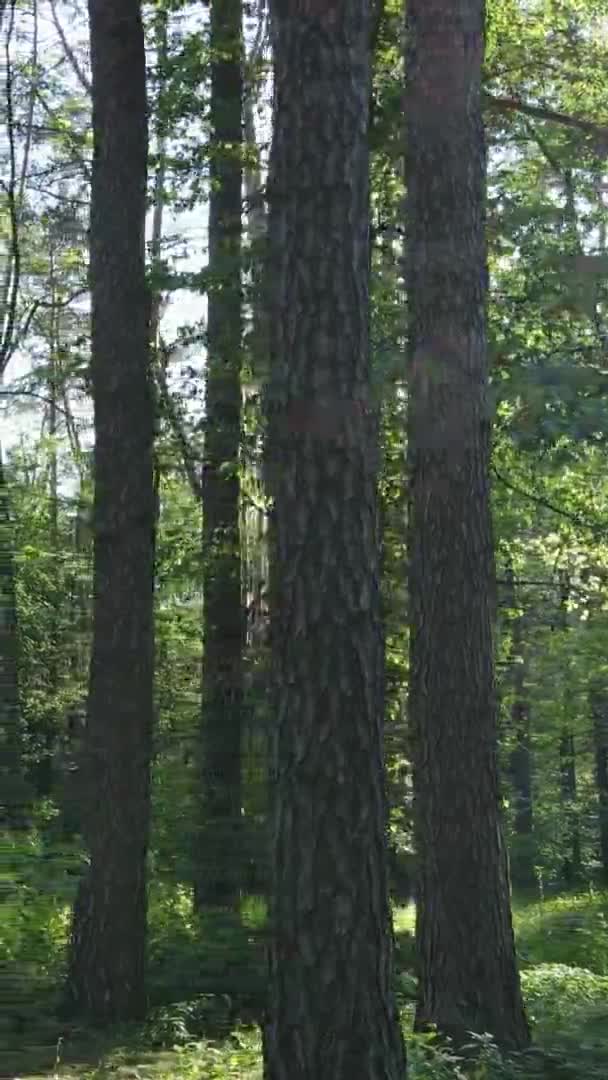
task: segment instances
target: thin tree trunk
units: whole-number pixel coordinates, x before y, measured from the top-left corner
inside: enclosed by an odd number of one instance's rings
[[[576,750],[573,732],[565,729],[559,740],[560,783],[561,799],[564,810],[564,820],[566,828],[565,843],[566,852],[562,866],[562,875],[564,883],[569,886],[574,886],[580,877],[581,860],[580,832],[578,819],[577,802]]]
[[[510,774],[513,796],[513,828],[515,835],[511,857],[511,878],[515,888],[530,889],[535,885],[534,829],[531,740],[530,723],[530,706],[526,684],[525,639],[526,618],[523,611],[513,619],[511,652],[512,678],[511,735],[513,744],[510,757]],[[513,569],[511,564],[507,569],[507,579],[509,583],[509,606],[512,611],[517,607]]]
[[[0,445],[0,822],[10,827],[25,827],[33,793],[24,776],[19,683],[19,650],[13,532],[8,484]],[[16,322],[15,317],[20,281],[20,261],[19,225],[29,161],[29,153],[36,72],[32,75],[24,154],[20,174],[17,165],[17,152],[14,122],[14,94],[11,48],[16,19],[15,7],[0,1],[0,26],[7,137],[8,143],[8,174],[5,185],[10,231],[9,245],[0,272],[0,386],[16,344]],[[33,5],[33,61],[36,65],[38,44],[37,5]],[[8,8],[8,20],[6,26],[2,24]]]
[[[243,803],[253,805],[253,812],[248,815],[253,833],[253,845],[249,847],[246,888],[250,892],[267,896],[269,885],[270,726],[268,705],[269,677],[268,618],[267,594],[268,580],[268,511],[264,504],[263,474],[264,446],[263,422],[261,417],[251,459],[244,462],[255,498],[241,500],[241,548],[244,565],[244,598],[247,622],[246,639],[248,675],[245,682],[247,727],[243,766],[244,788]],[[267,13],[263,2],[259,5],[256,35],[247,61],[243,103],[243,130],[246,153],[244,177],[249,275],[249,298],[250,322],[247,357],[253,380],[253,392],[259,401],[260,386],[268,379],[268,323],[264,289],[264,273],[267,262],[267,217],[259,149],[256,144],[255,107],[261,83],[259,71],[267,33]]]
[[[69,660],[71,678],[74,684],[84,689],[90,653],[91,617],[88,582],[91,541],[90,531],[87,526],[88,510],[85,491],[84,469],[80,479],[80,490],[74,522],[73,541],[73,570],[71,584],[71,616],[72,636]],[[87,796],[82,767],[82,747],[83,723],[86,713],[86,703],[84,693],[82,699],[76,701],[67,718],[65,752],[62,756],[62,789],[60,830],[62,837],[68,840],[82,829],[82,808]]]
[[[581,869],[581,851],[580,828],[577,801],[576,749],[574,735],[570,726],[570,713],[573,706],[568,669],[568,663],[566,663],[562,706],[563,720],[559,743],[560,794],[563,810],[563,820],[565,827],[564,845],[565,853],[562,865],[562,880],[568,886],[573,886],[580,879]],[[565,570],[560,573],[561,583],[561,623],[564,633],[568,632],[568,602],[570,591],[569,575]]]
[[[410,398],[409,407],[411,660],[409,704],[415,767],[415,824],[419,873],[417,919],[419,982],[416,1024],[419,1029],[432,1024],[460,1045],[470,1041],[470,1032],[489,1032],[504,1046],[521,1047],[530,1041],[518,977],[511,917],[507,857],[499,811],[497,752],[497,711],[492,638],[495,582],[489,484],[490,425],[487,396],[488,367],[485,320],[487,274],[484,231],[485,153],[481,106],[481,79],[484,45],[484,8],[482,0],[410,0],[407,10],[407,105]]]
[[[371,391],[369,344],[369,249],[368,132],[370,71],[368,0],[322,3],[277,2],[272,9],[275,58],[274,136],[270,183],[271,386],[269,392],[268,473],[275,502],[271,607],[273,657],[276,675],[276,726],[270,1010],[265,1032],[265,1080],[402,1080],[405,1072],[404,1048],[392,988],[392,935],[387,883],[385,772],[383,758],[383,663],[377,523],[378,423]]]
[[[241,292],[242,128],[242,37],[240,0],[214,0],[211,11],[211,185],[209,219],[209,272],[205,434],[202,490],[203,502],[203,636],[202,713],[200,757],[201,826],[195,895],[198,908],[239,909],[241,881],[241,743],[242,739],[244,616],[241,591],[240,512],[239,466],[241,426],[242,297]]]
[[[59,549],[58,472],[57,435],[59,376],[59,338],[55,252],[51,237],[49,259],[50,325],[48,342],[49,356],[49,370],[47,386],[48,400],[48,432],[49,442],[48,475],[49,521],[49,548],[53,569],[53,581],[56,582],[57,560]],[[52,595],[49,628],[49,658],[47,672],[48,701],[36,733],[39,740],[38,759],[33,770],[33,780],[37,796],[47,798],[53,793],[54,779],[54,754],[58,731],[57,701],[59,676],[58,665],[58,639],[60,588],[56,587]]]
[[[0,449],[0,824],[10,827],[25,826],[31,794],[23,776],[22,745],[20,726],[20,701],[18,671],[18,636],[13,536],[7,480]]]
[[[515,885],[522,888],[530,888],[535,884],[533,849],[533,802],[530,734],[530,708],[525,687],[525,670],[522,664],[518,664],[514,679],[515,687],[515,698],[511,710],[511,718],[514,740],[514,745],[511,755],[511,773],[514,795],[514,832],[522,846],[517,858],[512,858],[512,879]]]
[[[599,835],[599,846],[603,877],[608,883],[608,694],[606,690],[604,681],[599,681],[591,685],[590,692],[590,708],[593,722],[598,803]]]
[[[139,0],[89,0],[93,86],[94,151],[91,213],[92,375],[95,416],[94,586],[93,641],[84,757],[87,780],[84,825],[90,863],[75,904],[68,988],[70,1006],[101,1024],[141,1017],[145,1011],[146,865],[149,825],[149,776],[153,707],[153,596],[154,512],[152,453],[154,419],[148,336],[149,302],[145,276],[144,240],[147,158],[146,80],[143,26]]]

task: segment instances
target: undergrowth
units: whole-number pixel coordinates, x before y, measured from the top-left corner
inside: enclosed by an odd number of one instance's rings
[[[208,917],[201,925],[194,917],[188,889],[155,880],[150,895],[150,972],[151,1010],[144,1028],[116,1030],[105,1036],[57,1021],[55,1009],[63,977],[70,907],[74,894],[78,852],[48,850],[38,834],[17,840],[6,836],[0,873],[0,979],[3,1001],[0,1013],[0,1076],[30,1080],[63,1076],[79,1080],[147,1080],[237,1080],[261,1080],[261,1041],[257,1022],[263,1000],[266,971],[264,956],[265,902],[255,897],[244,902],[240,922]],[[459,1055],[431,1035],[412,1034],[415,979],[413,975],[415,914],[412,906],[395,910],[399,1001],[408,1045],[408,1080],[605,1080],[608,1075],[608,892],[591,891],[513,904],[523,987],[535,1045],[533,1052],[504,1059],[488,1038],[476,1039],[474,1057]]]

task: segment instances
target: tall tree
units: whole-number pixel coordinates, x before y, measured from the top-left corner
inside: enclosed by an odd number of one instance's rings
[[[139,0],[89,0],[93,90],[93,123],[94,143],[90,233],[90,264],[92,299],[92,377],[95,429],[94,484],[94,626],[84,758],[88,775],[84,830],[89,853],[89,868],[79,892],[74,912],[68,994],[72,1007],[101,1023],[140,1016],[145,1008],[146,869],[149,823],[149,773],[153,703],[153,594],[154,512],[152,455],[153,409],[148,340],[149,304],[145,273],[145,232],[147,159],[146,76],[143,27]]]
[[[2,209],[8,220],[9,236],[0,271],[0,385],[4,378],[8,365],[19,343],[18,308],[21,280],[21,227],[32,140],[33,115],[37,78],[38,48],[38,20],[36,2],[32,9],[33,23],[31,70],[27,98],[22,161],[18,162],[15,73],[11,52],[16,34],[16,3],[0,3],[0,28],[3,59],[3,117],[6,127],[7,177],[3,184]],[[2,793],[0,797],[0,821],[13,826],[25,826],[33,792],[24,775],[22,725],[18,662],[19,650],[13,535],[8,477],[0,445],[0,777]],[[6,13],[9,19],[3,24]]]
[[[198,907],[238,908],[240,893],[239,856],[241,809],[241,737],[243,694],[244,613],[241,596],[240,509],[239,457],[241,432],[242,301],[241,292],[242,134],[242,37],[240,0],[214,0],[211,10],[210,42],[211,56],[211,106],[208,309],[205,432],[202,490],[203,504],[203,657],[201,754],[202,823],[195,893]]]
[[[490,423],[487,396],[488,367],[485,316],[487,274],[484,230],[485,154],[481,106],[481,78],[484,48],[484,0],[410,0],[407,12],[407,93],[408,273],[410,396],[409,416],[411,649],[410,714],[414,744],[416,829],[419,872],[417,935],[419,971],[418,1028],[431,1023],[462,1045],[472,1032],[490,1032],[506,1046],[523,1046],[529,1041],[514,950],[506,852],[499,813],[497,765],[497,721],[492,634],[495,585],[489,491]]]
[[[268,1080],[402,1079],[405,1072],[404,1048],[392,989],[392,930],[387,888],[385,779],[383,757],[383,651],[380,609],[377,492],[377,420],[370,386],[368,133],[370,85],[370,9],[368,0],[316,3],[289,0],[272,5],[275,68],[274,132],[270,185],[271,382],[268,392],[268,471],[275,504],[271,610],[276,689],[276,747],[274,765],[274,831],[270,1010],[265,1032],[265,1075]]]

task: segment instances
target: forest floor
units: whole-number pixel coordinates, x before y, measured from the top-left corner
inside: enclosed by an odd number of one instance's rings
[[[234,998],[251,1002],[262,971],[258,968],[262,907],[252,902],[245,911],[244,931],[234,935],[232,958],[226,965],[227,936],[222,943],[224,980],[218,979],[218,954],[210,964],[209,935],[204,943],[195,939],[184,896],[167,890],[153,902],[151,943],[153,992],[159,1002],[144,1027],[116,1030],[105,1036],[62,1023],[53,1016],[53,992],[48,978],[61,953],[53,957],[53,939],[60,950],[64,914],[48,907],[43,912],[30,904],[21,945],[38,941],[38,957],[47,934],[46,986],[34,961],[20,958],[20,993],[5,997],[8,981],[1,969],[4,1003],[0,1020],[0,1080],[256,1080],[261,1080],[261,1041],[251,1007],[235,1011]],[[409,1050],[408,1080],[515,1080],[605,1080],[608,1076],[608,892],[588,891],[578,894],[515,902],[514,914],[523,985],[536,1048],[534,1054],[504,1062],[490,1042],[483,1042],[473,1072],[432,1038],[411,1035],[415,981],[412,973],[414,910],[411,906],[395,909],[400,1002]],[[245,991],[239,994],[224,973],[237,970],[233,962],[247,941],[250,948],[244,966]],[[7,922],[1,922],[0,954],[7,943],[1,939]],[[201,993],[200,971],[208,971]]]

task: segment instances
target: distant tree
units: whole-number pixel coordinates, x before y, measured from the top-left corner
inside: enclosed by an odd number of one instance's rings
[[[590,686],[589,696],[590,710],[593,724],[595,759],[595,773],[598,807],[598,833],[601,868],[604,881],[608,881],[608,696],[606,692],[604,679],[595,679]]]
[[[411,610],[410,715],[414,753],[415,822],[418,862],[417,948],[419,971],[418,1028],[431,1024],[463,1045],[473,1032],[489,1032],[502,1044],[521,1048],[529,1039],[519,983],[511,919],[507,859],[499,811],[497,763],[497,713],[493,661],[494,575],[489,483],[490,418],[487,395],[488,369],[485,322],[487,276],[484,234],[485,156],[481,104],[481,78],[484,48],[484,0],[411,0],[407,7],[407,218],[409,345],[410,598]]]
[[[149,825],[149,780],[153,703],[153,569],[155,517],[152,458],[154,408],[149,363],[149,300],[145,275],[145,230],[147,157],[146,80],[143,24],[139,0],[89,0],[93,95],[93,166],[90,236],[90,264],[92,299],[92,383],[95,413],[94,500],[94,581],[93,638],[84,757],[86,804],[82,811],[90,864],[75,902],[67,993],[70,1006],[100,1024],[142,1016],[145,1010],[146,865]]]
[[[240,0],[214,0],[211,7],[210,44],[211,56],[209,256],[205,430],[202,489],[203,515],[203,656],[200,764],[201,824],[197,862],[195,896],[198,907],[238,909],[241,883],[241,755],[243,692],[244,611],[241,592],[240,493],[242,321],[241,271],[243,50]]]
[[[14,556],[14,537],[7,470],[0,447],[0,821],[9,826],[22,826],[26,823],[33,793],[24,776],[23,731],[19,679],[19,649]],[[0,384],[4,378],[7,366],[20,342],[18,311],[21,273],[21,242],[20,229],[29,161],[36,73],[31,76],[26,97],[25,146],[21,161],[18,154],[15,108],[16,91],[15,66],[12,61],[11,49],[16,37],[16,7],[3,2],[0,6],[0,28],[3,59],[3,122],[6,128],[6,145],[3,140],[3,164],[7,170],[2,185],[0,210],[8,226],[8,241],[0,269]],[[37,12],[34,8],[32,68],[37,64]]]
[[[4,466],[0,450],[0,790],[0,822],[11,827],[25,824],[27,816],[26,809],[32,796],[24,776],[20,700],[18,674],[18,645],[13,526],[10,509],[9,492]]]
[[[531,709],[526,681],[527,664],[525,634],[526,628],[526,616],[524,610],[516,610],[518,603],[515,585],[512,559],[507,566],[506,582],[508,593],[507,600],[511,616],[511,646],[510,650],[511,686],[510,728],[511,746],[509,765],[513,806],[513,842],[511,854],[511,878],[515,888],[529,889],[536,884],[536,870],[533,801],[533,765],[531,741]]]

